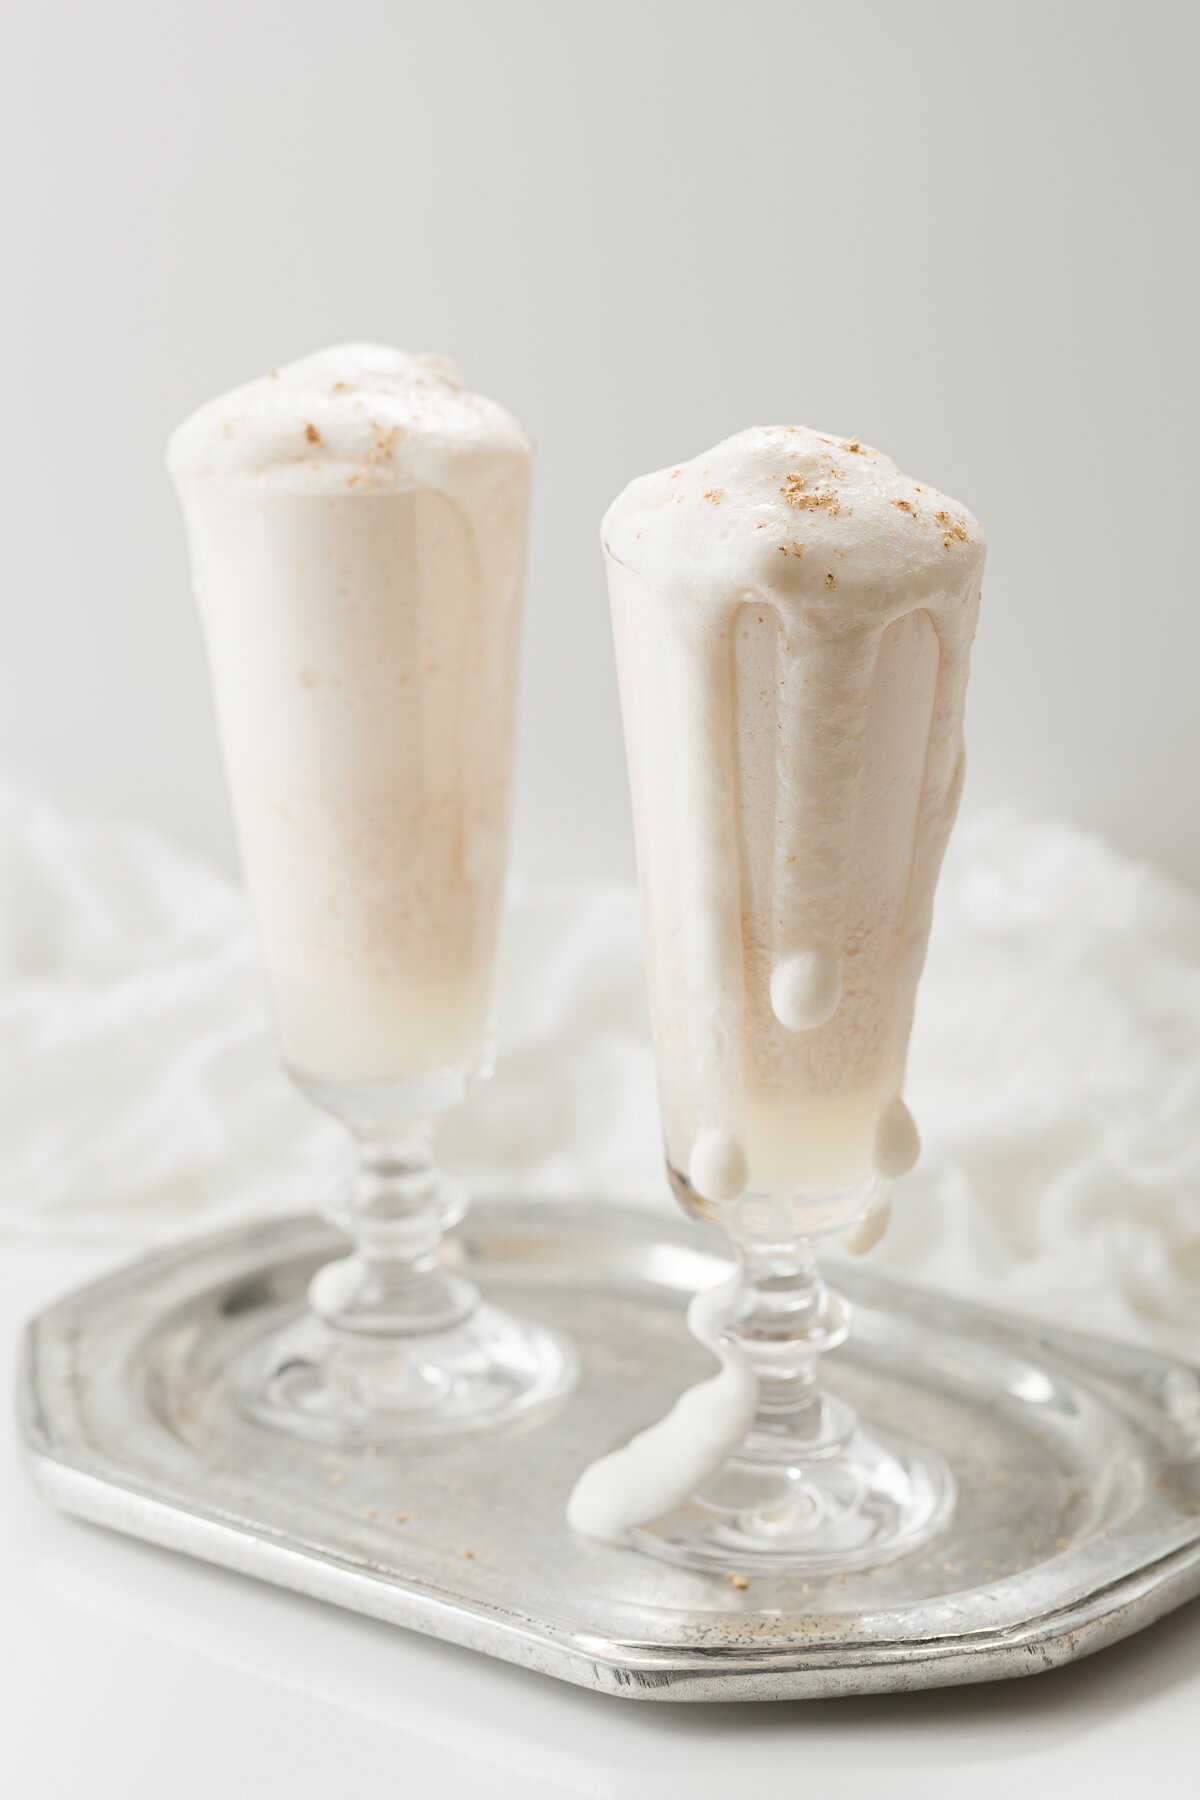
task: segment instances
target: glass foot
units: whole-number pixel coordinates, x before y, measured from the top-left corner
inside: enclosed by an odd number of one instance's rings
[[[858,1426],[834,1455],[800,1464],[765,1464],[746,1453],[736,1453],[698,1493],[667,1517],[633,1532],[633,1542],[643,1552],[685,1567],[730,1573],[799,1575],[851,1571],[889,1562],[918,1548],[936,1534],[951,1516],[955,1497],[954,1479],[940,1455],[888,1429]]]
[[[450,1327],[412,1335],[379,1335],[338,1329],[314,1311],[303,1314],[254,1347],[244,1358],[236,1377],[236,1396],[243,1412],[262,1425],[316,1441],[348,1447],[433,1440],[495,1430],[532,1415],[562,1395],[574,1382],[577,1361],[572,1347],[556,1333],[481,1303],[462,1321]]]

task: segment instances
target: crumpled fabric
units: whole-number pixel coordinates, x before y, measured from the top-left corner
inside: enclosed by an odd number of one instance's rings
[[[1200,1355],[1200,898],[1074,825],[1002,810],[960,824],[943,875],[910,1060],[908,1096],[925,1144],[920,1166],[895,1188],[892,1226],[869,1263],[936,1288],[1143,1343]],[[141,826],[73,817],[19,786],[0,787],[0,1231],[146,1243],[239,1218],[322,1206],[346,1163],[343,1133],[292,1091],[276,1062],[251,921],[243,891],[200,859]],[[671,1205],[663,1180],[636,893],[630,885],[565,885],[514,890],[502,966],[498,1073],[441,1132],[441,1155],[476,1195],[517,1194]]]

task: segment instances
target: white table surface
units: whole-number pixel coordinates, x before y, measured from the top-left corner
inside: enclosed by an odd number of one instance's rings
[[[530,1796],[729,1800],[755,1784],[755,1795],[967,1797],[1126,1796],[1152,1784],[1160,1796],[1194,1793],[1200,1765],[1200,1601],[1117,1647],[1067,1669],[1032,1679],[916,1695],[771,1706],[669,1706],[630,1703],[592,1694],[312,1602],[54,1514],[36,1497],[20,1462],[11,1423],[0,1475],[0,1539],[5,1715],[0,1726],[0,1794],[11,1800],[243,1800],[326,1800],[391,1793],[427,1800],[471,1794],[490,1800]],[[21,1244],[0,1251],[0,1375],[11,1392],[19,1325],[36,1308],[113,1262],[113,1251]]]

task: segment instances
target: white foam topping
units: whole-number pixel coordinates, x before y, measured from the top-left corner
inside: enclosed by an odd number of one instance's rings
[[[835,623],[850,613],[895,615],[897,594],[906,594],[911,607],[925,591],[941,592],[951,571],[974,571],[980,559],[981,528],[968,511],[936,490],[904,476],[889,457],[855,439],[840,439],[802,427],[751,427],[687,463],[635,479],[610,506],[602,525],[603,540],[610,553],[656,586],[686,584],[696,604],[731,592],[806,597]]]
[[[482,456],[529,456],[529,445],[517,422],[497,403],[463,389],[454,365],[437,354],[409,354],[387,346],[348,344],[321,350],[251,381],[201,406],[174,431],[168,446],[168,467],[176,480],[215,477],[234,478],[302,492],[370,493],[389,489],[446,488],[445,468]]]

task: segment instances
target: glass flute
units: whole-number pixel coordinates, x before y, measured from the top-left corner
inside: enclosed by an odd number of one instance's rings
[[[843,590],[822,614],[818,602],[733,585],[721,604],[653,583],[606,551],[644,916],[654,1038],[669,1181],[683,1208],[728,1233],[737,1273],[692,1306],[691,1329],[710,1348],[734,1353],[756,1378],[757,1402],[743,1441],[684,1504],[630,1534],[643,1552],[698,1568],[795,1572],[854,1568],[892,1559],[928,1539],[948,1519],[955,1492],[948,1466],[892,1418],[865,1421],[821,1382],[820,1360],[847,1340],[850,1308],[822,1279],[816,1251],[848,1233],[868,1240],[886,1217],[889,1178],[916,1158],[916,1134],[900,1096],[912,1007],[928,929],[928,904],[961,780],[961,707],[966,658],[939,640],[937,599],[857,618]],[[837,824],[841,875],[797,897],[796,874],[830,861],[831,819]],[[803,787],[805,745],[829,756],[828,795]],[[816,916],[820,950],[785,954]],[[789,1017],[799,987],[807,1016]]]
[[[249,1350],[236,1379],[241,1407],[261,1423],[335,1445],[414,1440],[496,1428],[547,1404],[571,1384],[574,1352],[556,1333],[493,1307],[438,1254],[444,1234],[463,1217],[467,1196],[434,1159],[435,1127],[491,1068],[491,997],[506,855],[528,458],[523,447],[492,470],[482,527],[439,492],[351,485],[292,491],[282,482],[206,472],[179,480],[245,871],[254,905],[282,1060],[304,1095],[348,1128],[356,1162],[327,1210],[350,1240],[349,1253],[315,1273],[305,1309]]]

